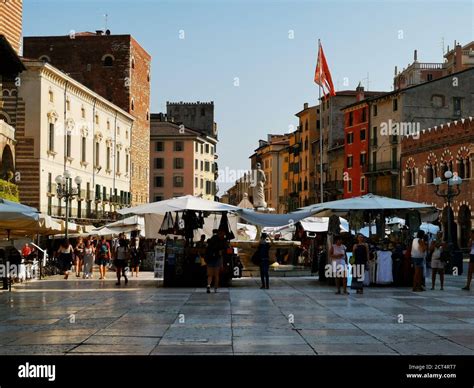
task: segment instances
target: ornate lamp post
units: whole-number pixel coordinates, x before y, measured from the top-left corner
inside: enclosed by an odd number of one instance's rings
[[[68,237],[68,230],[69,208],[69,202],[77,196],[79,195],[79,187],[82,182],[82,178],[80,176],[76,176],[74,180],[78,188],[72,187],[71,175],[69,171],[65,170],[63,175],[58,175],[55,179],[57,186],[57,194],[59,199],[65,199],[65,208],[66,212],[65,219],[65,239],[69,238]]]
[[[460,186],[463,180],[457,175],[453,176],[452,172],[448,170],[443,174],[446,179],[446,183],[440,177],[436,177],[433,182],[436,187],[435,194],[440,197],[445,198],[448,204],[447,217],[448,249],[450,257],[452,257],[453,250],[452,231],[451,208],[451,203],[453,198],[459,195],[461,191]],[[440,189],[444,183],[448,186],[444,189]]]

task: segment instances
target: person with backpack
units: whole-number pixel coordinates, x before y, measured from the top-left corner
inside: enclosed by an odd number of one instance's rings
[[[110,248],[110,244],[106,240],[105,236],[102,236],[100,241],[98,244],[96,251],[97,263],[99,266],[99,273],[100,275],[99,280],[105,280],[106,274],[107,266],[111,258]]]
[[[214,286],[214,292],[217,293],[219,282],[220,271],[223,266],[223,257],[229,245],[226,239],[226,231],[221,229],[217,230],[213,229],[213,236],[207,241],[207,245],[205,257],[205,261],[207,265],[207,274],[208,279],[206,291],[208,293],[210,293],[212,283]]]
[[[127,267],[130,256],[130,251],[127,240],[125,238],[121,238],[118,243],[118,245],[115,251],[115,257],[114,264],[116,268],[117,283],[115,285],[120,286],[120,282],[122,275],[125,279],[125,284],[129,283],[125,272],[125,268]]]

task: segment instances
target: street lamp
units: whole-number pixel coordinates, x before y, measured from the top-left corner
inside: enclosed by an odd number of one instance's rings
[[[66,212],[65,219],[65,239],[69,238],[68,237],[68,229],[69,207],[69,202],[77,196],[79,195],[79,187],[82,182],[82,178],[80,176],[76,176],[74,180],[78,188],[72,187],[71,175],[69,171],[65,170],[63,175],[58,175],[55,179],[57,186],[57,195],[59,199],[65,199],[65,208]]]
[[[435,194],[438,196],[446,199],[448,204],[447,216],[448,250],[450,257],[452,257],[452,249],[453,245],[452,236],[451,203],[453,198],[459,195],[461,191],[460,187],[462,180],[457,174],[455,175],[449,170],[444,173],[444,177],[446,178],[446,183],[440,177],[436,177],[433,182],[436,187]],[[441,184],[447,183],[447,188],[441,191]]]

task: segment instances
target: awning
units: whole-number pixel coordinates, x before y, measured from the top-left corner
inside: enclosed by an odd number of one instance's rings
[[[167,212],[171,212],[189,210],[211,212],[215,212],[234,211],[239,209],[238,207],[218,202],[206,200],[201,198],[190,195],[170,199],[137,206],[129,208],[125,208],[118,211],[121,214],[135,214],[139,215],[150,214],[164,214]]]

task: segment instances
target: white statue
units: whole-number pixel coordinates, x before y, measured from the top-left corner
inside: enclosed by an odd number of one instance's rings
[[[265,200],[264,187],[266,180],[265,173],[261,168],[261,164],[257,162],[257,169],[252,171],[252,182],[250,186],[253,188],[253,204],[255,208],[267,208],[267,204]]]

